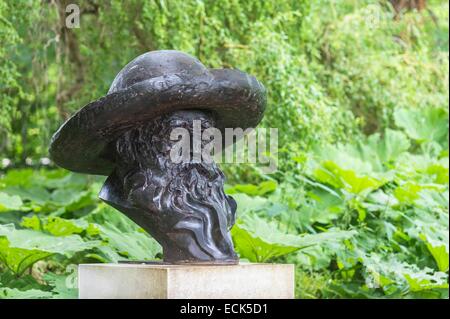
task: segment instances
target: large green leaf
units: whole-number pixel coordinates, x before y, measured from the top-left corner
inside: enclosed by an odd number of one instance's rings
[[[52,292],[54,293],[53,298],[68,299],[78,299],[78,289],[73,285],[73,279],[76,279],[76,273],[74,274],[58,275],[54,273],[49,272],[44,275],[44,278],[49,285],[53,286]]]
[[[57,237],[37,231],[25,229],[15,229],[14,225],[0,225],[0,236],[6,237],[11,247],[26,249],[38,249],[44,251],[66,255],[85,250],[91,248],[100,242],[87,242],[83,241],[81,237],[77,235],[66,236],[62,237]]]
[[[0,192],[0,213],[2,212],[20,210],[22,207],[23,203],[20,197],[16,195],[9,195],[3,192]]]
[[[420,110],[406,109],[402,108],[395,110],[394,115],[396,125],[404,129],[407,135],[418,142],[443,142],[446,138],[448,134],[449,117],[448,112],[441,108],[425,108]]]
[[[46,221],[45,225],[43,226],[45,230],[55,236],[66,236],[74,234],[78,234],[84,231],[88,227],[88,223],[83,221],[73,220],[69,220],[58,217],[49,217]]]
[[[280,257],[304,248],[314,245],[331,241],[341,240],[352,236],[354,232],[327,232],[309,235],[297,235],[287,234],[280,231],[274,222],[270,222],[256,216],[248,216],[240,220],[232,229],[231,233],[235,247],[241,258],[247,259],[253,262],[265,262],[274,258]]]
[[[266,198],[258,196],[250,196],[246,194],[236,193],[238,194],[233,194],[233,198],[234,198],[237,204],[237,215],[242,217],[243,216],[250,213],[255,213],[267,209],[271,206],[270,200]]]
[[[448,289],[448,275],[443,272],[434,271],[429,268],[420,269],[417,265],[405,263],[400,261],[393,256],[385,257],[375,254],[367,255],[369,254],[362,253],[361,259],[366,268],[368,273],[373,277],[375,287],[379,286],[384,289],[387,294],[394,290],[403,289],[407,289],[412,292],[434,289]]]
[[[100,241],[91,241],[87,242],[82,240],[81,236],[75,235],[61,237],[57,237],[37,231],[25,229],[16,229],[12,223],[7,225],[0,225],[0,260],[10,269],[14,272],[20,274],[39,260],[46,258],[54,254],[60,254],[68,256],[78,252],[93,248],[100,244]]]
[[[245,258],[252,262],[265,262],[273,258],[283,256],[301,249],[295,244],[289,244],[288,240],[279,241],[275,242],[262,238],[241,224],[237,223],[233,227],[231,232],[236,251],[238,252],[241,258]]]
[[[71,189],[59,189],[52,193],[49,203],[54,205],[58,207],[64,207],[64,211],[75,211],[87,206],[92,205],[96,203],[96,197],[95,192],[90,190],[84,191],[79,191]]]
[[[106,223],[106,224],[99,226],[101,235],[107,242],[109,246],[114,248],[121,256],[131,260],[150,260],[155,259],[157,254],[161,252],[161,247],[157,242],[142,231],[128,232],[121,232],[116,226],[111,223]]]
[[[316,222],[324,224],[328,224],[329,222],[338,218],[345,210],[344,201],[341,197],[337,196],[334,194],[319,188],[313,190],[307,193],[310,200],[307,205],[301,205],[298,212],[296,212],[295,218],[301,220],[303,225],[309,225]]]
[[[407,182],[402,185],[398,186],[393,193],[400,203],[408,204],[411,205],[415,204],[421,197],[423,201],[428,199],[429,204],[431,200],[428,195],[431,194],[428,192],[432,191],[435,193],[440,194],[438,193],[444,189],[439,185],[425,185],[413,182]]]
[[[161,246],[151,237],[133,222],[124,215],[112,208],[103,204],[99,206],[99,208],[88,217],[88,220],[98,224],[96,226],[100,231],[100,235],[108,245],[110,247],[119,254],[124,257],[131,260],[149,260],[154,259],[157,254],[161,252]]]
[[[387,163],[393,161],[395,161],[398,157],[409,149],[411,144],[407,137],[401,132],[389,129],[386,129],[383,137],[377,134],[370,136],[368,140],[368,144],[372,149],[376,150],[376,153],[382,163]],[[371,152],[366,152],[369,154]]]
[[[40,218],[36,215],[29,217],[25,217],[22,219],[21,226],[31,229],[36,230],[42,230],[47,232],[55,236],[66,236],[74,234],[80,234],[85,231],[89,235],[93,235],[98,234],[99,231],[93,223],[89,223],[85,220],[81,219],[64,219],[64,218],[49,216],[51,217]]]
[[[439,270],[446,273],[449,269],[449,253],[448,232],[444,240],[439,240],[431,238],[432,237],[425,234],[421,234],[420,237],[425,243],[429,251],[435,260]]]
[[[33,186],[26,187],[26,188],[18,186],[9,186],[1,190],[10,195],[15,195],[20,197],[24,202],[28,201],[36,205],[43,206],[49,200],[50,196],[50,192],[45,189],[45,188]]]
[[[36,262],[46,258],[54,254],[53,252],[49,252],[36,249],[26,249],[11,247],[7,239],[0,237],[0,261],[13,272],[19,276]]]
[[[338,189],[343,189],[354,194],[367,194],[377,189],[387,182],[384,180],[366,175],[359,175],[356,171],[342,168],[332,161],[324,161],[314,172],[314,177],[321,182],[332,186]]]
[[[400,131],[386,129],[383,135],[376,133],[353,144],[337,145],[328,145],[316,148],[315,153],[319,161],[331,161],[344,170],[351,170],[361,175],[377,176],[387,178],[392,175],[388,173],[392,168],[392,164],[402,155],[406,153],[410,147],[410,142],[405,134]]]
[[[445,184],[448,185],[449,183],[449,159],[445,157],[445,163],[443,160],[442,162],[434,163],[428,166],[425,171],[426,173],[427,174],[433,177],[433,182],[441,184]]]
[[[0,287],[15,288],[21,290],[35,289],[42,290],[51,290],[47,286],[43,284],[38,282],[33,276],[27,274],[19,277],[13,272],[9,270],[5,269],[0,273]]]
[[[22,169],[18,169],[16,170],[10,170],[5,174],[0,181],[0,187],[3,183],[6,186],[15,186],[22,187],[26,189],[33,187],[52,189],[68,187],[76,187],[79,189],[83,189],[86,185],[86,178],[88,177],[78,174],[73,174],[64,170],[44,170]]]
[[[264,181],[257,185],[249,184],[237,184],[226,188],[226,193],[229,194],[243,193],[252,196],[263,196],[268,194],[276,190],[277,187],[277,183],[273,181]]]
[[[370,136],[365,140],[359,143],[357,147],[359,154],[357,155],[366,162],[371,163],[374,170],[377,171],[383,171],[389,168],[389,164],[393,162],[410,148],[410,142],[404,133],[390,129],[386,129],[383,136],[377,133]]]

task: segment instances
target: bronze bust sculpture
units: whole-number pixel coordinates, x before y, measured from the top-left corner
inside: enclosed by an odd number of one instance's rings
[[[200,121],[202,131],[213,126],[223,131],[227,128],[239,127],[244,129],[256,126],[262,118],[266,103],[265,89],[255,78],[238,70],[226,69],[207,69],[200,61],[182,52],[164,50],[145,53],[132,61],[121,70],[114,80],[107,95],[85,106],[64,123],[51,139],[50,154],[56,164],[72,171],[109,176],[100,193],[100,198],[126,215],[148,232],[162,245],[164,261],[172,263],[238,263],[229,232],[235,221],[236,202],[223,192],[224,175],[214,162],[194,161],[174,163],[169,155],[175,141],[170,139],[170,132],[177,128],[185,128],[192,136],[194,120]]]

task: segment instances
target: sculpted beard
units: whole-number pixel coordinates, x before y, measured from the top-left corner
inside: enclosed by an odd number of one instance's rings
[[[192,141],[193,129],[193,120],[200,120],[202,131],[215,125],[213,119],[204,112],[196,111],[181,111],[155,119],[151,122],[130,130],[121,136],[115,143],[117,167],[107,180],[99,197],[128,216],[152,235],[164,248],[164,261],[178,263],[197,261],[202,263],[211,261],[229,263],[236,263],[237,259],[229,232],[235,221],[236,202],[223,192],[224,175],[214,162],[208,163],[202,161],[198,163],[192,162],[193,155],[191,150],[190,162],[174,163],[169,156],[175,141],[170,140],[171,131],[176,128],[183,128],[189,131]],[[202,141],[203,145],[208,141]]]

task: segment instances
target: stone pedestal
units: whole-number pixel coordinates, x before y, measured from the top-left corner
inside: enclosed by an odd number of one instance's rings
[[[84,299],[214,299],[270,299],[283,298],[287,299],[294,298],[294,266],[282,264],[260,264],[242,263],[238,265],[178,265],[156,264],[83,264],[79,266],[79,298]]]

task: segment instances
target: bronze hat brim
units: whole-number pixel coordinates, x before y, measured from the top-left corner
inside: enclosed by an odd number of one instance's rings
[[[65,122],[53,136],[49,150],[52,160],[59,166],[75,172],[99,175],[109,175],[114,168],[113,154],[110,154],[108,146],[126,131],[138,125],[149,121],[159,116],[183,109],[192,109],[209,111],[215,119],[216,127],[223,132],[225,128],[235,128],[239,127],[243,129],[255,127],[262,119],[266,104],[266,96],[264,87],[256,78],[238,70],[228,69],[211,69],[207,74],[197,77],[190,77],[186,74],[171,74],[149,79],[135,84],[126,89],[109,94],[86,105]]]

